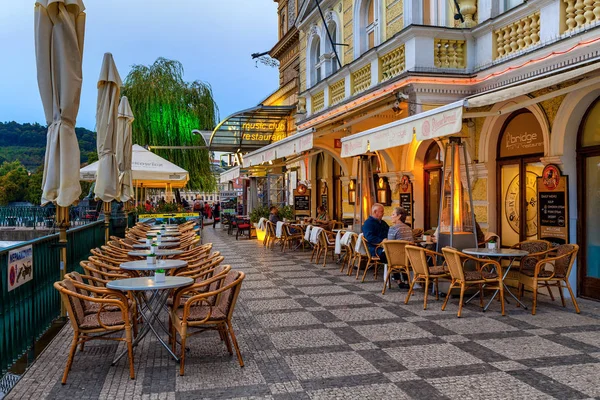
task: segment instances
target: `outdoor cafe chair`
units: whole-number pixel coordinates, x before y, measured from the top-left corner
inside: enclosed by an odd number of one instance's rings
[[[95,278],[97,282],[102,283],[104,287],[108,282],[116,279],[120,279],[131,278],[131,275],[124,271],[122,273],[116,272],[99,267],[95,264],[89,261],[80,261],[80,265],[86,273],[86,274]]]
[[[504,297],[504,286],[502,280],[502,273],[501,266],[497,261],[485,258],[478,258],[468,255],[450,247],[444,247],[442,251],[451,275],[451,283],[445,300],[442,306],[442,312],[446,308],[452,289],[456,287],[460,287],[460,293],[459,306],[457,316],[460,317],[462,311],[464,295],[467,288],[471,286],[478,286],[480,295],[480,306],[483,307],[483,290],[485,284],[485,289],[499,290],[501,307],[501,314],[505,316]],[[467,260],[474,265],[475,269],[465,269],[464,265]]]
[[[248,238],[251,239],[252,237],[252,232],[254,228],[250,221],[250,219],[246,218],[237,218],[236,223],[237,230],[236,231],[236,240],[238,239],[241,234],[243,236],[245,232],[247,232]]]
[[[442,265],[430,266],[427,259],[435,260],[444,259],[443,254],[417,246],[410,245],[406,245],[405,250],[413,272],[414,276],[410,284],[409,290],[405,299],[406,305],[414,291],[414,287],[417,282],[424,282],[424,302],[423,309],[427,310],[427,301],[430,281],[434,282],[435,287],[436,300],[439,300],[439,291],[438,284],[439,279],[451,280],[451,275],[444,261]],[[387,249],[386,254],[387,257]]]
[[[535,269],[536,264],[541,260],[547,257],[549,253],[553,251],[552,245],[549,241],[533,239],[520,242],[512,246],[511,249],[526,250],[529,254],[514,262],[518,265],[513,266],[504,281],[510,281],[514,284],[518,286],[521,273],[521,271],[531,271],[530,276]],[[547,281],[544,284],[548,291],[549,295],[554,302],[555,298]]]
[[[344,253],[341,264],[340,272],[344,273],[344,268],[347,268],[347,274],[351,275],[354,263],[354,259],[356,255],[355,249],[358,236],[356,233],[351,232],[351,234],[347,244],[342,244],[342,246]]]
[[[233,354],[231,344],[235,347],[240,367],[245,366],[242,357],[233,328],[232,321],[233,313],[245,274],[240,271],[231,270],[225,275],[220,275],[200,283],[196,283],[176,291],[171,312],[171,321],[172,337],[175,338],[176,331],[181,338],[180,351],[180,376],[184,375],[187,339],[193,334],[192,329],[197,329],[201,332],[208,329],[213,329],[218,331],[221,338],[226,344],[229,353]],[[193,295],[182,304],[182,300],[188,292],[194,292],[203,286],[208,286],[217,281],[221,282],[219,289]],[[175,353],[177,342],[173,339],[172,344]],[[210,301],[211,298],[217,298],[217,302],[212,305]]]
[[[205,272],[218,266],[224,259],[224,257],[217,254],[199,262],[194,264],[191,264],[186,267],[178,269],[174,272],[174,275],[179,276],[185,276],[190,277],[195,280],[200,279],[205,276]]]
[[[368,271],[372,266],[374,269],[374,279],[377,279],[380,262],[380,258],[376,255],[372,255],[370,251],[368,246],[368,242],[362,233],[357,240],[357,243],[360,239],[362,251],[357,252],[356,262],[358,262],[357,267],[357,273],[356,278],[357,280],[360,274],[361,266],[362,262],[365,261],[365,268],[361,282],[364,282]]]
[[[563,307],[566,307],[563,291],[567,287],[577,314],[581,313],[568,279],[579,249],[578,244],[564,244],[556,247],[553,251],[551,256],[539,260],[535,265],[534,269],[525,268],[521,268],[519,280],[519,300],[522,296],[525,286],[533,289],[533,298],[532,315],[536,314],[538,286],[542,285],[546,286],[550,291],[550,287],[557,287],[560,295]]]
[[[187,261],[192,260],[199,257],[202,257],[211,252],[212,247],[212,243],[207,243],[193,248],[189,250],[183,251],[185,252],[175,257],[179,259],[185,260]]]
[[[300,241],[299,245],[301,244],[304,250],[304,245],[303,234],[301,230],[298,232],[292,232],[292,227],[289,223],[285,223],[282,228],[282,231],[281,244],[282,242],[281,251],[284,252],[286,247],[290,250],[290,243],[297,241]]]
[[[384,277],[384,282],[382,292],[384,295],[387,286],[391,287],[391,278],[392,274],[403,273],[410,277],[410,271],[407,258],[406,247],[411,242],[402,240],[388,240],[381,242],[386,256],[387,262],[387,273]]]
[[[272,249],[274,243],[277,241],[276,234],[275,224],[274,224],[270,221],[266,220],[268,221],[265,221],[266,231],[265,237],[263,241],[263,246]]]
[[[118,341],[126,342],[129,362],[129,374],[131,379],[135,378],[133,351],[132,342],[133,337],[132,326],[132,317],[127,298],[123,293],[113,290],[86,285],[67,279],[53,283],[59,292],[73,329],[73,338],[62,379],[62,385],[66,384],[68,374],[72,367],[75,354],[78,345],[83,345],[88,341],[96,339]],[[86,315],[84,302],[100,304],[97,313]],[[119,331],[125,331],[125,337],[106,336]],[[107,306],[117,307],[119,311],[106,311]],[[94,296],[81,294],[81,290]]]
[[[332,231],[327,231],[323,229],[319,232],[319,236],[318,238],[319,242],[316,263],[319,263],[321,255],[324,255],[323,267],[325,267],[327,262],[327,257],[330,253],[332,261],[335,261],[335,235]]]

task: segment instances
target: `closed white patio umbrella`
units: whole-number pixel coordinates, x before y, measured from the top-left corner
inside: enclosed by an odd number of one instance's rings
[[[62,207],[68,207],[80,197],[81,189],[76,166],[80,165],[80,151],[74,128],[79,107],[82,82],[82,61],[85,21],[84,6],[82,0],[37,0],[35,4],[35,39],[37,74],[38,84],[48,128],[43,175],[41,205],[53,202]]]
[[[97,198],[104,202],[106,242],[109,238],[109,229],[111,209],[111,202],[116,199],[119,185],[119,172],[116,154],[118,108],[120,89],[122,83],[111,53],[105,53],[98,81],[98,95],[96,117],[97,147],[99,168],[94,192]]]
[[[130,105],[126,96],[123,96],[119,104],[118,113],[117,142],[117,152],[116,152],[119,171],[119,181],[118,200],[122,202],[126,202],[133,198],[133,187],[131,170],[132,166],[132,125],[134,118]]]

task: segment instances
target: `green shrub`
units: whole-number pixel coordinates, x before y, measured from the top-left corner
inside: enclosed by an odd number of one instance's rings
[[[258,223],[259,219],[264,217],[265,218],[269,219],[269,207],[265,206],[258,206],[260,207],[256,207],[251,211],[250,216],[250,221],[253,223]]]

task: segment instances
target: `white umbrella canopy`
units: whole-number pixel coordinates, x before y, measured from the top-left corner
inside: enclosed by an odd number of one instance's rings
[[[165,184],[169,183],[172,188],[184,188],[189,179],[189,175],[187,171],[138,145],[135,143],[132,147],[132,178],[135,183],[147,188],[165,188]],[[99,162],[94,162],[80,170],[80,180],[85,181],[95,181],[99,166]]]
[[[84,3],[80,0],[37,0],[34,9],[36,60],[38,85],[44,109],[45,117],[48,124],[47,142],[45,155],[41,205],[54,202],[59,206],[65,207],[74,203],[80,197],[81,189],[76,168],[80,163],[80,152],[75,130],[75,125],[79,107],[82,82],[82,59],[85,23]]]
[[[97,198],[105,202],[110,202],[116,198],[118,193],[119,179],[119,171],[116,157],[118,106],[119,99],[122,82],[118,72],[111,53],[105,53],[98,82],[98,94],[96,118],[97,144],[97,149],[99,160],[98,174],[94,191]]]
[[[132,166],[132,123],[134,119],[130,105],[126,96],[123,96],[119,104],[118,113],[117,140],[117,152],[116,152],[119,171],[119,186],[117,199],[122,202],[130,200],[134,196],[131,170]]]

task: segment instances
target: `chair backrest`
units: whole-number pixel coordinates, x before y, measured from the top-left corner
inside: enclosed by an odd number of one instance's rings
[[[364,236],[362,233],[358,235],[354,244],[354,254],[367,255],[368,253],[367,243],[365,239],[364,241]]]
[[[71,316],[70,320],[74,329],[77,329],[84,322],[85,314],[85,310],[83,300],[74,295],[77,291],[73,282],[68,279],[63,280],[54,283],[54,287],[59,291],[61,298],[69,316]]]
[[[361,234],[359,237],[361,241],[361,249],[365,252],[361,252],[361,254],[365,255],[369,258],[373,257],[372,256],[370,252],[367,239]]]
[[[549,250],[552,246],[550,242],[545,240],[528,240],[517,243],[510,248],[517,248],[529,252],[530,254],[535,253],[543,252]]]
[[[265,221],[267,232],[267,234],[271,237],[275,237],[276,232],[275,231],[275,224],[268,220]]]
[[[556,258],[554,262],[554,273],[556,277],[561,277],[568,278],[570,274],[573,265],[576,259],[577,253],[580,247],[576,244],[563,244],[555,247],[555,256]]]
[[[420,275],[429,276],[429,272],[425,250],[422,247],[410,245],[406,245],[405,248],[406,255],[415,274]],[[387,255],[387,249],[386,251],[386,257]]]
[[[406,246],[410,244],[410,242],[402,240],[387,240],[382,243],[387,261],[388,265],[395,266],[407,266]]]
[[[450,247],[444,247],[442,250],[449,269],[449,271],[453,279],[455,279],[464,282],[464,272],[462,263],[461,258],[461,252],[457,250]]]
[[[217,307],[230,319],[233,313],[241,287],[242,282],[246,276],[243,271],[230,270],[227,274],[220,290],[221,291],[218,302]]]

